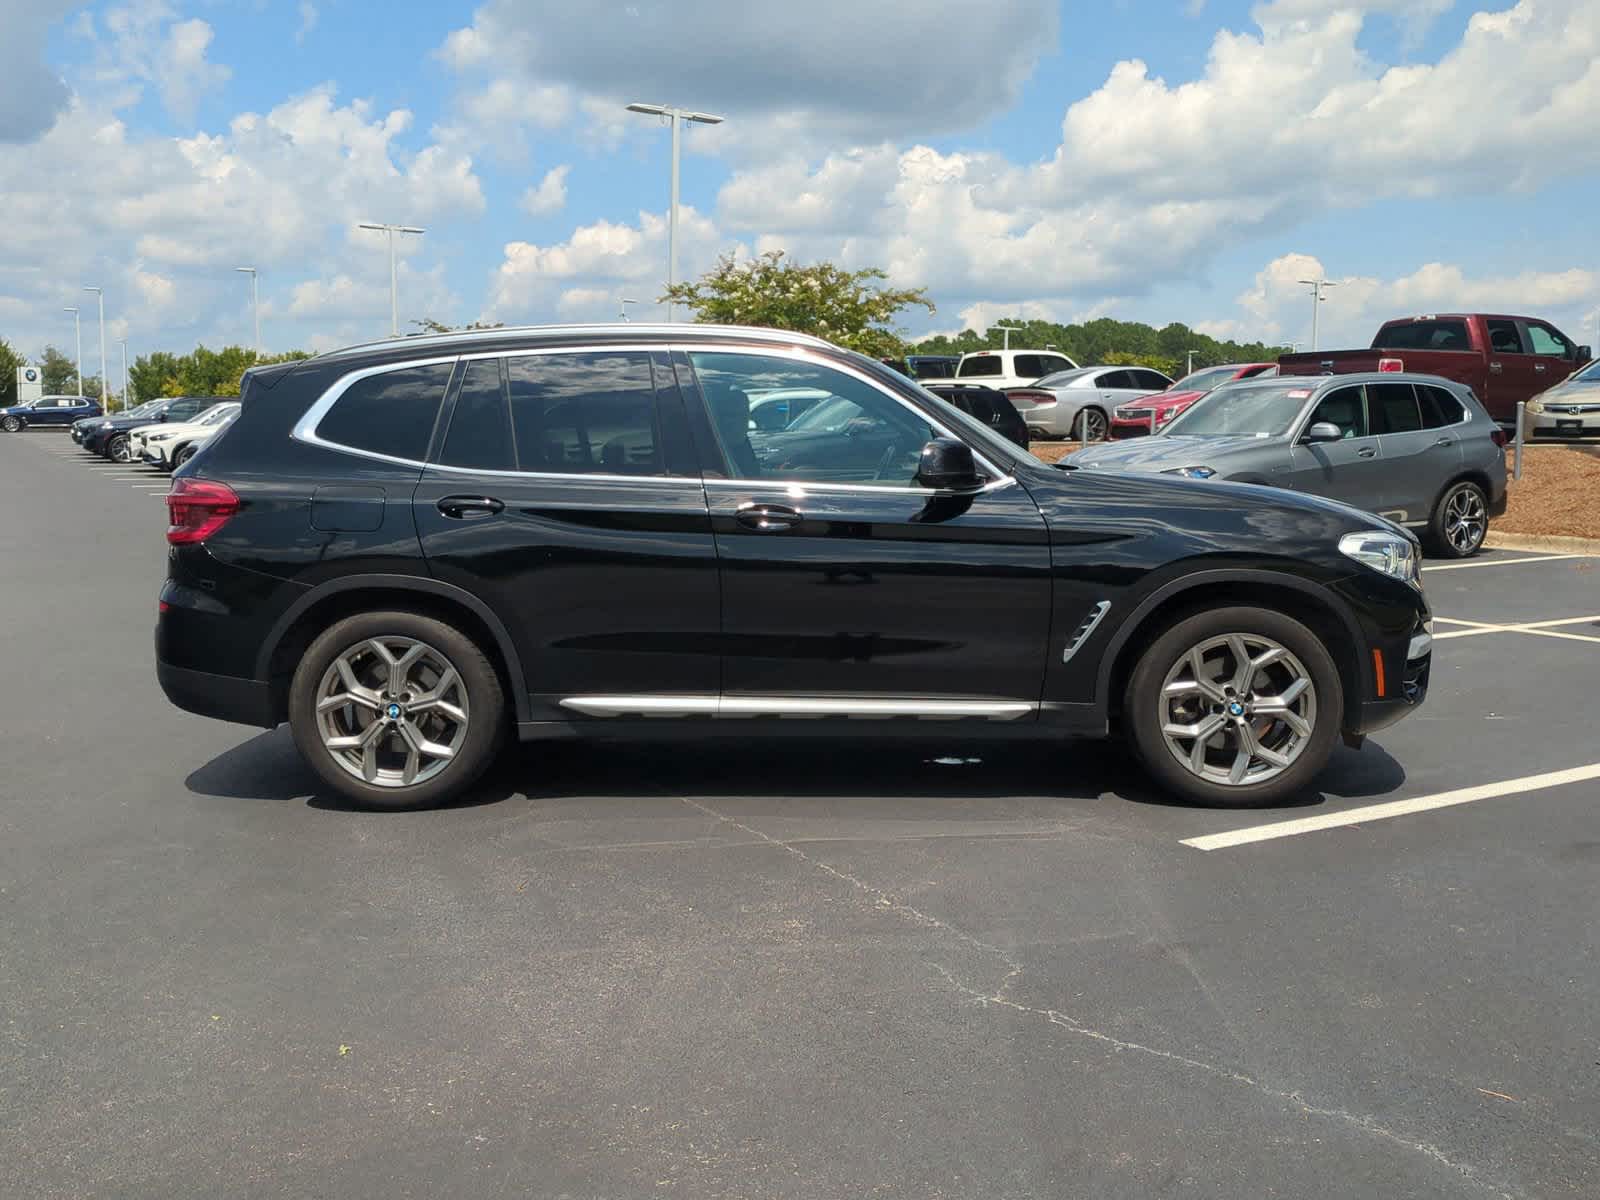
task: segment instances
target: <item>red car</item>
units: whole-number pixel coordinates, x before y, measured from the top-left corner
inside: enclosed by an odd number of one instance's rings
[[[1237,380],[1272,375],[1279,371],[1276,362],[1226,365],[1205,368],[1195,371],[1176,382],[1167,390],[1118,407],[1114,410],[1110,424],[1110,438],[1117,439],[1145,436],[1159,430],[1169,421],[1202,397],[1223,384]]]

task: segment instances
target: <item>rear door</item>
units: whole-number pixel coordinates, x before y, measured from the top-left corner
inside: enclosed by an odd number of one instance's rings
[[[1543,389],[1538,381],[1547,373],[1536,371],[1536,361],[1529,352],[1518,322],[1510,318],[1485,317],[1484,324],[1488,343],[1487,392],[1484,398],[1486,406],[1497,421],[1509,423],[1515,419],[1515,403],[1529,399]]]
[[[930,492],[915,481],[921,449],[947,429],[871,377],[820,355],[692,346],[681,357],[680,378],[694,381],[705,402],[694,426],[706,461],[706,485],[721,572],[724,704],[781,715],[928,715],[926,701],[954,702],[960,715],[1031,718],[1042,686],[1050,617],[1050,549],[1044,520],[1026,490],[993,467],[990,487],[963,493]],[[788,434],[753,445],[740,412],[741,394],[763,386],[817,387],[835,394],[814,412],[847,403],[855,412],[855,424]],[[864,464],[854,445],[865,438],[881,450]]]
[[[1407,382],[1367,384],[1368,409],[1373,431],[1381,446],[1382,476],[1382,506],[1377,511],[1401,523],[1427,521],[1435,497],[1455,474],[1462,462],[1458,434],[1442,427],[1443,418],[1432,398],[1419,396],[1416,386]]]
[[[667,357],[646,347],[588,347],[471,357],[458,368],[439,437],[413,495],[416,526],[429,569],[440,580],[464,588],[486,602],[507,626],[522,662],[533,720],[569,720],[589,712],[582,697],[681,694],[713,700],[719,688],[717,634],[719,603],[715,555],[706,504]]]
[[[1335,499],[1369,511],[1377,511],[1384,501],[1382,452],[1377,438],[1371,434],[1364,393],[1360,384],[1337,388],[1323,396],[1297,433],[1302,437],[1312,424],[1327,422],[1339,427],[1343,435],[1341,441],[1322,443],[1296,442],[1291,449],[1291,466],[1285,477],[1295,489]]]

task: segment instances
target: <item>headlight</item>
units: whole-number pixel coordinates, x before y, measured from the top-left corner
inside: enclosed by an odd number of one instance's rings
[[[1207,479],[1215,476],[1217,472],[1212,468],[1205,466],[1186,466],[1186,467],[1170,469],[1162,473],[1174,474],[1189,478],[1200,479]]]
[[[1535,399],[1527,403],[1526,408],[1527,412],[1535,414],[1542,414],[1545,410],[1545,405],[1541,400]]]
[[[145,441],[150,442],[166,441],[176,436],[174,433],[156,433],[143,435]]]
[[[1410,540],[1400,535],[1381,531],[1372,531],[1347,534],[1338,542],[1341,553],[1373,569],[1394,578],[1420,586],[1420,565],[1415,546]]]

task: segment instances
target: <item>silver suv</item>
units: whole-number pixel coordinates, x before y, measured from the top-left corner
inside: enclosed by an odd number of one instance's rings
[[[1397,373],[1371,373],[1321,377],[1285,377],[1235,382],[1212,392],[1153,437],[1089,447],[1065,460],[1070,467],[1164,473],[1269,485],[1332,498],[1426,532],[1434,554],[1449,558],[1469,557],[1482,547],[1490,518],[1504,514],[1506,502],[1505,436],[1468,387],[1438,377]]]

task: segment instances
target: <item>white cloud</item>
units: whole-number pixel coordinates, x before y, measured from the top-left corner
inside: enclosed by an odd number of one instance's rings
[[[520,204],[521,208],[530,215],[545,216],[558,212],[565,206],[567,198],[566,179],[571,167],[564,164],[553,168],[545,174],[538,185],[524,190]]]
[[[56,21],[77,5],[60,0],[0,0],[0,30],[4,30],[5,66],[0,72],[0,143],[27,141],[45,132],[69,101],[69,90],[57,71],[44,62],[47,34]]]
[[[1508,275],[1470,275],[1458,265],[1433,262],[1402,276],[1386,279],[1370,276],[1333,276],[1318,314],[1320,346],[1365,346],[1384,320],[1436,311],[1481,311],[1520,313],[1552,319],[1578,341],[1583,341],[1583,320],[1600,288],[1600,272],[1578,268],[1552,272],[1526,271]],[[1299,280],[1328,278],[1319,258],[1294,252],[1271,261],[1257,273],[1252,286],[1238,296],[1237,303],[1250,319],[1243,321],[1227,319],[1195,326],[1229,327],[1250,338],[1310,343],[1312,291]]]
[[[320,15],[317,6],[309,0],[300,0],[298,7],[299,22],[295,35],[296,44],[303,44],[305,40],[318,24]]]
[[[437,53],[448,66],[461,73],[495,69],[524,88],[563,85],[600,104],[610,123],[627,101],[670,102],[727,115],[731,124],[714,145],[749,137],[748,147],[794,146],[799,138],[812,142],[922,134],[966,128],[1012,105],[1040,57],[1054,48],[1061,20],[1057,0],[994,0],[977,14],[968,0],[908,0],[863,4],[855,0],[815,0],[802,6],[729,0],[680,0],[672,5],[640,4],[635,0],[595,0],[583,5],[528,5],[517,0],[487,0],[475,13],[471,26],[451,32]],[[958,59],[982,69],[947,69]]]
[[[162,0],[133,0],[125,5],[109,9],[103,17],[108,39],[100,44],[95,77],[101,84],[127,88],[116,102],[123,107],[137,100],[140,86],[153,84],[168,112],[182,122],[192,122],[199,100],[231,79],[231,68],[212,62],[208,56],[215,33],[208,22],[198,19],[178,20],[175,10]]]

